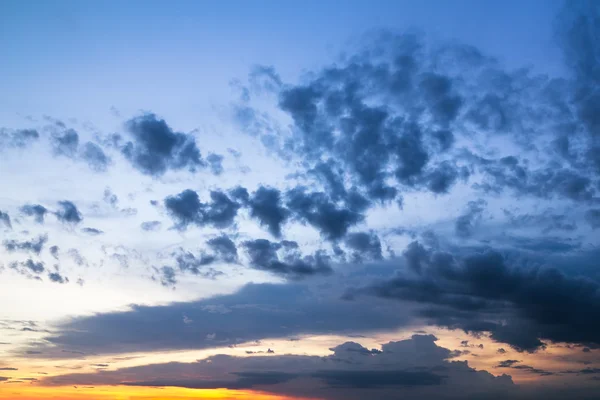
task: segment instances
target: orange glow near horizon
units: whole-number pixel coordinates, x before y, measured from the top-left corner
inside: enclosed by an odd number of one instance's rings
[[[242,400],[309,400],[296,397],[280,396],[253,391],[220,389],[213,389],[207,390],[166,387],[162,388],[114,386],[76,387],[41,387],[28,384],[7,386],[0,387],[0,400],[11,400],[15,399],[24,400],[81,400],[93,398],[95,400],[180,400],[197,399]]]

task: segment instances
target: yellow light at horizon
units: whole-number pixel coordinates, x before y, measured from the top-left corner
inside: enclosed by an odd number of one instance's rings
[[[298,400],[301,398],[275,395],[255,391],[243,390],[215,389],[190,389],[170,387],[138,387],[116,386],[74,387],[43,387],[27,384],[16,385],[3,385],[0,389],[0,400],[80,400],[93,398],[95,400],[181,400],[204,399],[239,400]]]

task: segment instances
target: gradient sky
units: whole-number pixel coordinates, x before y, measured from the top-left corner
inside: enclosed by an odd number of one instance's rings
[[[600,385],[600,265],[600,3],[593,1],[311,1],[307,2],[77,1],[5,1],[0,2],[0,325],[0,399],[414,399],[595,398]]]

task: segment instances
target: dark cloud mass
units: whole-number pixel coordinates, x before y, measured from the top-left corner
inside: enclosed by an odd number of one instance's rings
[[[135,168],[144,174],[159,177],[169,170],[179,170],[184,169],[194,172],[199,169],[206,167],[206,163],[203,159],[193,135],[173,131],[165,121],[152,114],[146,114],[133,118],[126,122],[125,126],[132,139],[122,148],[122,152]],[[210,165],[215,164],[214,158]]]
[[[103,354],[167,350],[199,349],[248,342],[268,337],[273,338],[295,337],[301,334],[348,334],[375,330],[380,331],[392,330],[406,323],[406,307],[400,304],[374,298],[366,298],[361,302],[348,302],[340,299],[342,292],[331,289],[324,293],[314,292],[310,287],[295,283],[291,284],[248,284],[235,293],[187,303],[175,303],[163,306],[134,306],[128,311],[99,314],[71,319],[58,326],[47,338],[47,344],[34,345],[35,349],[26,349],[30,351],[42,351],[45,357],[68,358],[67,354],[51,350],[55,348]],[[168,267],[163,270],[162,278],[168,287],[175,283],[175,269]],[[182,321],[183,314],[192,322],[187,324]],[[214,339],[203,339],[214,335]]]
[[[70,201],[65,200],[58,203],[59,207],[55,214],[59,221],[66,223],[79,224],[83,219],[82,215],[79,211],[74,203]]]
[[[272,242],[266,239],[255,239],[257,240],[245,241],[243,245],[249,257],[250,265],[254,268],[266,271],[292,279],[298,279],[317,274],[330,274],[332,270],[329,264],[329,257],[321,251],[317,251],[312,255],[308,256],[304,256],[300,253],[298,243],[291,241]]]
[[[202,203],[197,193],[192,190],[188,189],[175,196],[167,197],[164,202],[166,208],[173,219],[175,220],[177,229],[185,229],[191,224],[200,226],[209,225],[219,228],[226,228],[232,226],[237,213],[241,205],[229,198],[226,193],[219,191],[210,191],[211,203]]]
[[[391,399],[415,398],[429,398],[434,392],[437,398],[457,399],[466,397],[481,399],[515,395],[517,389],[508,375],[495,377],[485,371],[476,371],[465,362],[450,362],[451,351],[436,344],[437,338],[431,335],[415,335],[408,339],[383,344],[380,349],[370,350],[354,342],[347,342],[330,349],[333,353],[324,357],[300,355],[232,357],[220,354],[194,363],[155,364],[110,371],[101,371],[90,374],[73,374],[44,378],[41,383],[48,386],[67,385],[112,385],[124,383],[131,386],[171,386],[200,389],[222,388],[235,389],[255,389],[277,394],[310,398],[341,399],[363,399],[367,397]],[[431,389],[444,388],[443,392]]]
[[[282,206],[281,194],[278,189],[261,186],[252,196],[248,201],[251,216],[259,221],[261,225],[266,226],[268,230],[274,237],[279,238],[281,235],[281,225],[285,222],[289,215],[289,211]],[[239,188],[235,194],[238,196],[247,197],[248,193],[243,188]]]
[[[556,269],[520,266],[518,260],[510,259],[498,252],[490,249],[479,252],[456,255],[441,251],[428,250],[415,242],[410,245],[405,253],[406,260],[409,270],[388,281],[376,284],[368,288],[366,292],[379,297],[419,303],[426,306],[418,313],[437,325],[473,333],[490,332],[491,338],[499,342],[507,343],[517,350],[535,351],[545,346],[542,340],[575,343],[600,343],[600,328],[597,323],[600,312],[600,287],[597,281],[580,277],[568,276]]]

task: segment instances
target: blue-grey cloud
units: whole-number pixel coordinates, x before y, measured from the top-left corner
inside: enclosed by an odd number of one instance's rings
[[[40,235],[37,239],[33,239],[24,241],[19,241],[12,239],[3,241],[3,245],[6,250],[10,252],[19,251],[24,251],[33,253],[39,255],[48,239],[48,235]]]
[[[79,211],[74,203],[70,201],[65,200],[58,202],[59,208],[55,213],[55,214],[59,221],[66,223],[78,224],[83,220],[83,216]]]
[[[48,274],[48,277],[51,282],[62,284],[70,282],[68,281],[70,280],[66,277],[57,272],[52,272]]]
[[[0,128],[0,149],[7,147],[20,148],[24,148],[37,141],[40,136],[38,131],[34,129],[23,129],[11,130],[4,128]]]
[[[289,211],[282,206],[281,192],[275,188],[261,186],[252,196],[248,201],[251,216],[259,221],[260,224],[267,227],[268,231],[275,237],[280,238],[282,225],[286,221],[289,215]],[[243,198],[248,196],[247,191],[245,193],[243,188],[239,188],[234,194]]]
[[[87,142],[83,147],[81,154],[83,160],[88,163],[89,167],[93,170],[100,172],[105,171],[108,167],[111,161],[102,148],[98,145],[91,142]]]
[[[197,193],[192,190],[188,189],[175,196],[170,196],[165,199],[164,203],[170,215],[176,222],[176,228],[181,229],[186,229],[190,224],[199,226],[210,225],[219,228],[225,228],[233,225],[236,216],[240,206],[237,202],[229,198],[227,194],[221,191],[210,191],[211,203],[202,203]]]
[[[162,225],[163,224],[159,221],[146,221],[140,224],[140,226],[142,230],[147,231],[155,231],[159,230]]]
[[[26,204],[19,209],[24,215],[29,216],[34,218],[37,223],[43,223],[45,216],[48,212],[48,209],[41,205],[37,204]]]
[[[104,233],[103,231],[95,228],[88,227],[84,227],[83,229],[82,227],[82,232],[92,236],[96,236],[101,235]]]
[[[8,213],[1,210],[0,211],[0,223],[6,227],[7,228],[12,229],[12,226],[11,219]]]
[[[206,166],[193,135],[173,131],[167,123],[153,114],[145,114],[126,121],[125,127],[132,139],[123,146],[122,152],[135,168],[144,174],[157,177],[162,175],[169,170],[188,170],[193,172]]]
[[[56,348],[102,354],[184,349],[200,349],[270,338],[296,337],[301,334],[354,334],[364,332],[393,330],[407,323],[407,308],[397,303],[367,297],[361,302],[348,302],[340,299],[341,291],[332,289],[324,293],[316,292],[308,286],[297,284],[249,284],[232,294],[215,296],[207,299],[186,303],[177,303],[161,306],[133,306],[129,311],[105,313],[70,319],[59,324],[46,338],[48,345],[39,344],[28,350],[43,351],[44,357],[66,358],[65,353],[53,352],[50,348]],[[164,281],[171,287],[175,271],[165,269]],[[186,324],[182,319],[184,315],[194,322]]]
[[[331,348],[332,354],[323,357],[300,355],[254,355],[247,357],[238,357],[218,355],[193,363],[177,363],[155,364],[84,374],[71,374],[44,378],[41,383],[46,386],[83,385],[118,385],[163,387],[170,386],[198,389],[226,388],[231,389],[254,389],[277,394],[296,397],[357,400],[367,397],[392,399],[401,398],[433,398],[456,399],[465,397],[493,399],[518,395],[518,388],[513,385],[511,377],[506,375],[496,377],[485,371],[475,371],[465,362],[452,362],[447,360],[452,356],[451,350],[436,345],[437,338],[431,335],[415,335],[408,339],[383,344],[380,349],[368,349],[355,342],[347,342]],[[485,390],[485,397],[476,396]]]
[[[329,264],[331,259],[322,251],[317,251],[312,255],[304,256],[300,253],[298,243],[291,241],[272,242],[266,239],[256,239],[243,242],[242,244],[248,255],[250,260],[250,266],[257,269],[266,271],[292,279],[299,279],[318,274],[330,274],[332,270]]]
[[[534,351],[545,346],[542,340],[575,343],[600,343],[598,320],[596,316],[600,316],[600,286],[596,281],[580,277],[568,276],[553,268],[528,268],[517,265],[497,251],[489,250],[455,256],[444,251],[427,250],[417,243],[412,243],[405,253],[410,272],[401,274],[391,280],[373,285],[366,292],[384,298],[415,302],[427,305],[420,313],[435,324],[453,329],[461,329],[467,332],[490,332],[492,339],[508,344],[520,351]]]

